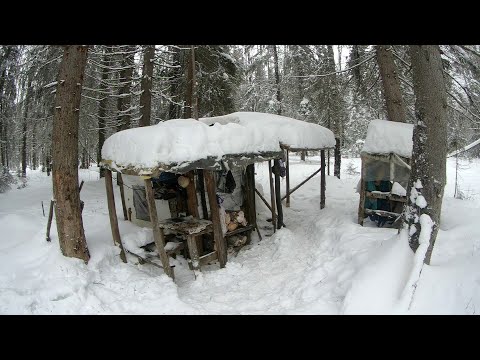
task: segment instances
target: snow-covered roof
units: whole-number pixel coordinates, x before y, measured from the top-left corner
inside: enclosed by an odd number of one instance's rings
[[[393,153],[407,158],[411,158],[413,143],[413,125],[404,123],[382,120],[372,120],[369,124],[365,141],[362,151],[371,154],[388,154]]]
[[[102,150],[103,163],[114,169],[122,170],[127,169],[136,174],[151,174],[153,170],[174,171],[183,171],[189,166],[210,167],[215,165],[227,156],[237,156],[252,163],[255,157],[262,157],[266,159],[280,156],[281,150],[280,143],[294,148],[313,149],[333,147],[336,143],[332,132],[324,127],[285,117],[271,114],[241,112],[219,117],[203,118],[199,121],[192,119],[175,119],[166,121],[150,126],[124,130],[114,134],[105,141]],[[200,164],[199,162],[207,159],[207,163]],[[250,155],[249,159],[245,155]]]
[[[209,125],[214,123],[225,124],[239,124],[249,129],[267,134],[276,139],[283,145],[292,149],[322,149],[335,147],[335,139],[332,131],[322,126],[315,124],[283,116],[272,114],[256,112],[237,112],[223,116],[204,118],[199,120]]]

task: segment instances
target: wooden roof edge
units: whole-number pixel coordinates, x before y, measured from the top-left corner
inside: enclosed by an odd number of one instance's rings
[[[124,167],[116,164],[111,160],[102,159],[101,166],[113,171],[116,171],[127,175],[146,176],[157,177],[162,172],[171,172],[181,174],[183,174],[189,171],[198,169],[213,170],[222,170],[226,167],[235,167],[248,165],[252,163],[265,161],[283,157],[283,151],[270,151],[266,152],[245,154],[228,154],[219,159],[213,156],[198,160],[179,163],[164,164],[160,163],[157,166],[148,168],[135,167],[131,165]]]
[[[283,144],[281,142],[280,146],[283,150],[287,150],[295,152],[300,151],[314,151],[329,150],[333,150],[335,149],[334,145],[333,147],[312,148],[296,148],[289,145]]]

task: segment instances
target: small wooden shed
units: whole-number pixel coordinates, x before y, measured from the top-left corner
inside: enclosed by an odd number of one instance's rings
[[[194,270],[200,270],[201,266],[217,259],[222,268],[227,262],[226,238],[245,234],[249,243],[252,230],[258,230],[255,205],[255,177],[254,163],[263,161],[276,162],[284,158],[284,144],[281,144],[277,128],[289,126],[299,138],[311,136],[312,127],[298,120],[259,113],[235,113],[224,117],[198,119],[178,119],[166,121],[153,126],[124,130],[109,137],[102,148],[102,165],[106,170],[106,185],[113,240],[122,248],[122,258],[126,261],[118,227],[112,185],[112,171],[116,171],[121,192],[124,218],[138,224],[152,226],[155,245],[164,270],[170,277],[174,278],[174,271],[170,265],[169,256],[188,249],[190,267]],[[184,180],[185,190],[184,202],[180,212],[178,206],[182,199],[177,197],[177,208],[174,212],[165,201],[157,197],[157,187],[163,175]],[[241,191],[241,199],[236,212],[226,213],[225,208],[230,196],[227,192],[219,192],[219,185],[227,174]],[[148,218],[139,219],[140,209],[135,209],[127,198],[134,193],[132,183],[122,179],[135,177],[138,191],[142,182]],[[262,198],[275,216],[274,194],[279,200],[280,196],[279,186],[274,186],[270,176],[270,191],[273,199],[270,205]],[[234,229],[225,228],[225,219],[231,216],[238,216],[240,226]],[[204,236],[214,238],[214,248],[204,248]],[[185,241],[172,243],[167,241],[169,235],[181,236]],[[333,140],[333,134],[327,132],[328,146]],[[249,124],[239,122],[238,114]],[[125,200],[125,189],[131,190]],[[276,206],[281,211],[281,201]],[[149,260],[140,257],[141,262]],[[301,144],[305,145],[306,138]]]
[[[395,223],[399,218],[407,201],[406,191],[410,174],[410,161],[413,145],[413,125],[409,124],[382,120],[372,120],[369,125],[364,145],[361,154],[361,177],[359,185],[360,200],[358,214],[358,223],[363,226],[364,218],[379,219],[379,226],[389,220]]]

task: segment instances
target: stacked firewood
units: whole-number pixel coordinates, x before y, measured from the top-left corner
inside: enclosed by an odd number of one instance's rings
[[[247,225],[247,222],[245,218],[244,212],[242,210],[238,211],[227,211],[225,215],[225,223],[229,232],[235,230],[239,227],[243,227]]]

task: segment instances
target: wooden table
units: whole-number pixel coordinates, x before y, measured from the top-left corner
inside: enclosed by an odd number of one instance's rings
[[[190,257],[189,265],[193,271],[200,269],[200,266],[217,259],[219,254],[215,251],[200,256],[196,241],[196,237],[203,234],[213,233],[213,225],[212,221],[203,219],[198,219],[188,215],[187,217],[173,218],[162,220],[158,222],[162,239],[166,238],[163,231],[167,230],[172,233],[178,235],[187,240]]]

